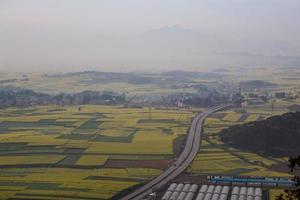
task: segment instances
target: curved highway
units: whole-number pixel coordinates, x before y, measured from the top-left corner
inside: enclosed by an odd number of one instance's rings
[[[184,149],[176,161],[165,171],[159,176],[137,189],[131,193],[121,198],[121,200],[139,200],[156,190],[160,188],[176,177],[184,171],[189,165],[193,160],[197,154],[200,146],[202,127],[204,121],[207,116],[217,111],[224,109],[229,106],[217,106],[206,111],[200,114],[193,119],[188,135],[186,142],[185,148]]]

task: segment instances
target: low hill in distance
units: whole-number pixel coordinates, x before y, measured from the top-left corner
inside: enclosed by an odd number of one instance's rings
[[[227,144],[236,148],[248,151],[256,152],[262,154],[270,156],[291,156],[300,154],[300,112],[291,112],[278,116],[274,116],[267,119],[261,121],[257,121],[240,125],[235,125],[223,130],[220,135],[222,141]]]
[[[260,80],[248,80],[250,81],[240,82],[240,87],[244,89],[250,88],[254,89],[252,88],[263,88],[274,87],[278,86],[274,83],[269,82]]]

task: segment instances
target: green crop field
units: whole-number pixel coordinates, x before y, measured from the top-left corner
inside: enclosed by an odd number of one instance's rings
[[[177,137],[186,133],[191,120],[196,113],[186,110],[156,109],[142,108],[136,109],[112,106],[90,106],[81,106],[80,112],[77,106],[46,106],[24,109],[9,108],[0,111],[0,199],[108,199],[125,189],[147,181],[160,174],[164,167],[147,166],[144,162],[151,162],[164,163],[174,156],[174,147],[173,142]]]
[[[287,107],[292,103],[285,101],[275,101],[273,111],[269,103],[258,105],[247,106],[246,108],[232,109],[216,113],[206,119],[204,127],[204,135],[200,150],[196,158],[187,170],[188,172],[192,172],[194,174],[204,174],[202,175],[210,174],[215,175],[217,174],[259,176],[289,176],[291,175],[275,170],[273,166],[283,165],[284,166],[288,158],[266,157],[253,152],[244,152],[228,146],[221,141],[218,135],[221,130],[235,124],[241,124],[252,121],[264,119],[273,115],[278,115],[289,111]]]
[[[269,200],[276,200],[276,197],[279,196],[279,195],[284,193],[284,190],[282,189],[270,189],[269,192]]]

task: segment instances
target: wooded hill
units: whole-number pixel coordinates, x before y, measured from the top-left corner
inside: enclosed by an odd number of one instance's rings
[[[278,116],[274,116],[267,119],[261,121],[257,121],[240,125],[235,125],[221,131],[220,137],[223,142],[229,145],[242,150],[250,151],[272,156],[285,156],[300,155],[300,112],[295,112],[293,113],[288,113]]]

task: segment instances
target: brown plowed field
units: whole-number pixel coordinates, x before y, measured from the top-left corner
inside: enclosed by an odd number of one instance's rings
[[[108,160],[105,165],[105,167],[110,168],[135,168],[133,167],[142,168],[149,168],[164,169],[168,168],[168,166],[174,161],[170,160]]]

